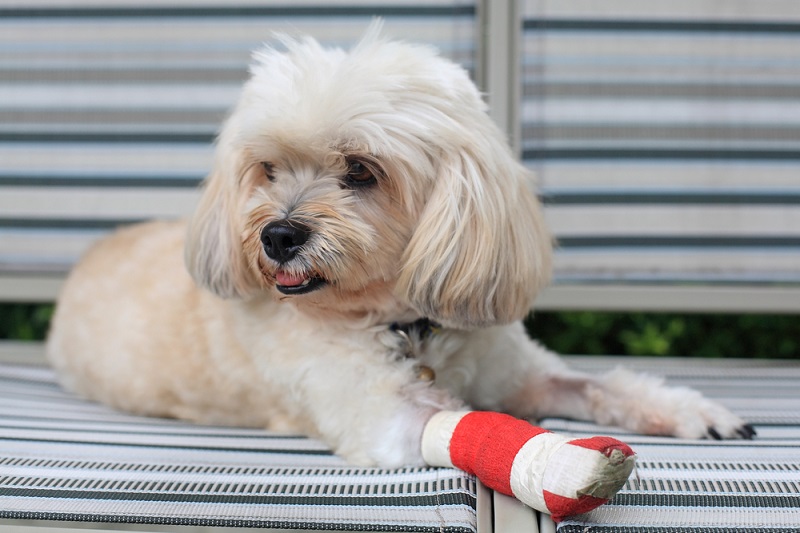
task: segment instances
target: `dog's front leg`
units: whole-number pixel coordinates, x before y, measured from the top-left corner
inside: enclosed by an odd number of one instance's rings
[[[399,350],[397,335],[389,332],[361,331],[348,331],[346,336],[339,332],[322,342],[326,353],[314,356],[313,364],[306,359],[291,364],[298,364],[292,386],[293,394],[300,403],[316,434],[326,442],[336,453],[351,463],[384,467],[419,466],[424,464],[421,451],[422,431],[430,418],[439,411],[464,409],[463,402],[452,397],[447,391],[434,387],[430,382],[420,379],[414,361],[403,357]],[[323,331],[318,331],[314,337],[318,345]]]
[[[480,384],[473,385],[471,402],[480,405],[488,401],[487,407],[508,412],[520,417],[536,419],[551,416],[593,421],[606,425],[616,425],[642,434],[665,435],[686,438],[752,438],[756,432],[736,415],[720,404],[689,388],[667,386],[663,379],[619,368],[602,374],[590,375],[570,370],[560,357],[529,340],[520,324],[498,328],[491,333],[494,337],[495,353],[476,356],[485,368]]]

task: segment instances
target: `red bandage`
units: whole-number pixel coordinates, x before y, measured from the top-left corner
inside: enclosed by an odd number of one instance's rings
[[[522,446],[532,438],[548,431],[506,414],[491,412],[470,412],[463,417],[456,427],[450,442],[450,456],[453,464],[458,468],[475,475],[488,487],[508,495],[513,495],[510,483],[510,475],[513,462]]]
[[[633,468],[635,454],[626,444],[609,437],[594,437],[587,439],[569,439],[505,414],[490,412],[465,412],[459,413],[443,411],[434,416],[426,427],[423,437],[423,456],[428,463],[435,466],[454,466],[477,476],[486,486],[504,494],[514,496],[537,510],[551,513],[554,520],[559,521],[565,517],[586,512],[608,501],[623,485]]]

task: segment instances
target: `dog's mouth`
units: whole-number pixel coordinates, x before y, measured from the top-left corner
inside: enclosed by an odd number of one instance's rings
[[[283,271],[278,271],[275,276],[276,284],[276,289],[283,294],[288,295],[299,295],[309,293],[318,289],[324,286],[326,282],[323,278],[315,276],[299,275],[290,274]]]

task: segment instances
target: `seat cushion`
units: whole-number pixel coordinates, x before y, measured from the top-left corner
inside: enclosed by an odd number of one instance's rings
[[[57,385],[53,372],[46,367],[0,364],[0,519],[22,519],[176,525],[258,527],[311,530],[427,531],[476,532],[476,483],[473,477],[453,469],[417,468],[389,470],[350,467],[318,441],[299,436],[280,435],[259,430],[200,426],[173,420],[132,416],[67,394]]]
[[[720,401],[755,426],[759,435],[752,441],[681,440],[672,438],[644,437],[591,424],[557,419],[543,420],[544,427],[578,436],[609,434],[631,445],[638,455],[637,467],[627,484],[610,503],[589,513],[566,520],[558,525],[559,533],[578,533],[590,529],[593,533],[614,532],[619,533],[648,531],[691,532],[796,531],[800,523],[800,361],[787,361],[636,358],[569,358],[573,366],[594,373],[622,364],[635,369],[668,377],[670,383],[691,386]]]

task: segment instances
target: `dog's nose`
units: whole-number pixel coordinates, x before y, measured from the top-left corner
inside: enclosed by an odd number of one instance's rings
[[[311,231],[306,227],[300,224],[294,222],[290,224],[287,220],[273,222],[264,227],[261,234],[261,239],[266,255],[272,259],[280,263],[284,263],[289,261],[294,258],[301,246],[307,242]]]

